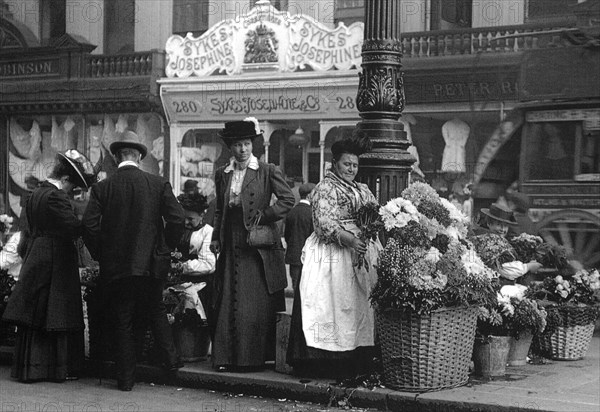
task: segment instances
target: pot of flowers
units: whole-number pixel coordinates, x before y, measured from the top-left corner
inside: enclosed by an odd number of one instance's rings
[[[589,347],[596,322],[600,313],[600,275],[597,269],[589,271],[581,268],[573,276],[565,276],[559,275],[544,279],[544,281],[531,286],[528,295],[539,300],[547,312],[547,326],[543,333],[536,334],[533,339],[532,350],[534,354],[557,360],[578,360],[584,357]]]
[[[475,374],[486,377],[501,376],[505,374],[506,365],[512,366],[525,365],[533,334],[542,332],[546,324],[546,313],[543,308],[539,307],[537,301],[524,297],[528,287],[521,285],[506,285],[501,288],[497,295],[497,304],[492,308],[482,307],[478,323],[473,357]]]
[[[459,386],[467,383],[479,304],[490,304],[495,298],[494,284],[497,274],[483,264],[466,238],[468,221],[449,201],[439,197],[431,187],[423,183],[414,183],[402,192],[402,197],[393,199],[380,209],[387,241],[378,261],[378,278],[370,297],[376,313],[376,325],[382,352],[385,385],[398,390],[427,391]]]

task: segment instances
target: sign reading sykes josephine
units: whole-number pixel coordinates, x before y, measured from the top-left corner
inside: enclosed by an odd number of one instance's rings
[[[265,1],[257,4],[247,15],[219,22],[198,38],[189,33],[184,37],[173,35],[167,40],[165,48],[168,60],[166,70],[167,77],[186,78],[192,76],[207,76],[217,72],[225,72],[230,75],[266,66],[284,72],[304,68],[306,64],[317,70],[328,70],[334,68],[342,70],[360,66],[363,37],[363,23],[355,23],[348,27],[341,23],[333,31],[309,16],[294,15],[276,10],[269,2]]]

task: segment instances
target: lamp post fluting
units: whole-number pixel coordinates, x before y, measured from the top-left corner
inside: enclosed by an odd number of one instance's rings
[[[358,180],[367,184],[382,204],[395,197],[407,186],[409,173],[415,160],[406,150],[410,144],[406,137],[403,125],[399,120],[405,104],[405,100],[401,60],[402,54],[402,45],[400,37],[400,0],[365,0],[365,15],[364,38],[362,49],[362,71],[359,75],[359,84],[356,102],[362,120],[356,125],[357,132],[363,132],[373,141],[373,150],[359,157],[361,165]]]

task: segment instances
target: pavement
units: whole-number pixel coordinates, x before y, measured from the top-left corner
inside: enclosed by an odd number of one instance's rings
[[[141,365],[138,370],[138,382],[167,383],[175,387],[204,389],[250,395],[257,395],[278,399],[288,399],[333,405],[396,411],[555,411],[600,412],[600,336],[595,335],[585,358],[577,361],[550,361],[542,365],[528,365],[517,367],[508,367],[504,377],[491,380],[483,380],[472,377],[467,385],[457,388],[419,394],[376,387],[375,389],[342,387],[327,379],[305,379],[276,372],[272,369],[259,372],[244,373],[218,372],[213,370],[208,361],[188,363],[168,382],[164,381],[161,370],[155,367]],[[10,361],[11,348],[0,348],[0,361]],[[112,365],[105,365],[105,375],[112,376]]]

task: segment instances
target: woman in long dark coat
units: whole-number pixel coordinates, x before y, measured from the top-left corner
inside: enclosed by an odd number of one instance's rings
[[[78,271],[78,258],[74,240],[80,233],[81,224],[72,208],[68,194],[76,187],[87,188],[93,177],[93,169],[85,157],[73,149],[64,154],[58,153],[56,163],[48,179],[29,196],[23,215],[25,244],[24,260],[18,281],[11,295],[4,313],[3,320],[17,324],[17,333],[12,372],[12,377],[24,382],[43,380],[61,381],[76,377],[84,363],[84,327],[80,283]]]
[[[264,367],[266,361],[275,359],[275,313],[285,309],[284,289],[287,284],[283,249],[277,234],[277,245],[269,248],[250,247],[247,242],[248,230],[258,217],[260,225],[268,225],[274,233],[278,233],[275,222],[283,218],[294,205],[294,197],[281,172],[275,165],[262,162],[252,155],[252,140],[262,134],[255,119],[251,118],[246,121],[228,122],[220,136],[228,145],[234,156],[228,165],[218,170],[215,177],[217,202],[215,213],[211,250],[216,253],[220,252],[215,279],[215,308],[212,358],[213,366],[218,369],[238,369],[245,370]],[[271,205],[272,194],[277,197],[277,201]]]

